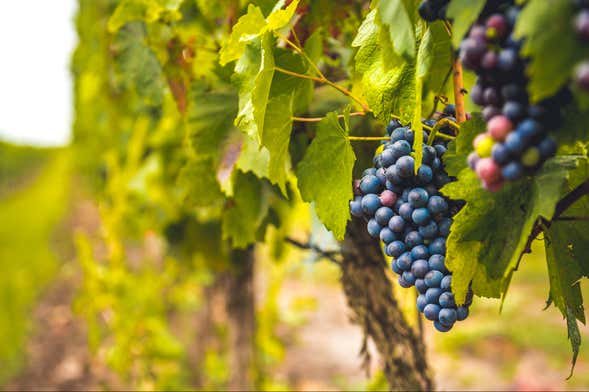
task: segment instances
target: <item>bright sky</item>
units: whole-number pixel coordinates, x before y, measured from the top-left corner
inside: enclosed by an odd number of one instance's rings
[[[48,1],[44,0],[0,1],[0,138],[19,143],[46,145],[60,145],[69,142],[72,114],[72,86],[69,73],[70,55],[76,43],[76,37],[73,21],[77,6],[75,0]]]

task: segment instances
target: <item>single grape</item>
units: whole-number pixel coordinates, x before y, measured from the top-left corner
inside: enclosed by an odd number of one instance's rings
[[[423,237],[416,231],[411,231],[406,235],[405,240],[406,245],[410,248],[423,244]]]
[[[425,295],[421,294],[417,297],[416,303],[417,307],[417,308],[419,312],[423,312],[426,306],[428,305]]]
[[[555,155],[557,149],[556,144],[553,139],[547,137],[538,145],[538,149],[542,160],[545,160]]]
[[[400,268],[404,271],[409,271],[413,260],[412,259],[410,252],[405,252],[397,258],[397,262]]]
[[[435,270],[430,270],[426,275],[424,278],[426,285],[431,288],[435,288],[440,287],[441,281],[443,278],[443,273],[439,271]]]
[[[414,261],[411,267],[411,271],[413,275],[417,278],[424,278],[427,273],[428,273],[429,269],[427,261],[422,259],[421,259]]]
[[[403,272],[398,265],[396,260],[393,260],[391,263],[391,268],[395,273],[399,275]]]
[[[414,285],[410,283],[405,280],[404,280],[403,276],[399,276],[398,281],[399,285],[404,288],[409,288],[413,286]]]
[[[439,298],[442,293],[441,289],[437,287],[429,287],[425,294],[426,298],[430,304],[438,304]],[[425,278],[426,284],[427,286],[427,278]]]
[[[420,294],[425,294],[428,288],[423,279],[416,279],[415,286],[417,290]]]
[[[537,165],[540,161],[540,157],[541,158],[539,149],[535,147],[530,147],[522,154],[521,161],[524,166],[529,167],[533,167]]]
[[[478,161],[475,169],[477,174],[480,179],[486,182],[491,183],[498,182],[501,178],[501,169],[497,163],[491,158],[483,158]]]
[[[424,259],[428,259],[429,257],[429,251],[426,245],[419,245],[414,247],[411,251],[411,255],[413,260]]]
[[[405,178],[411,177],[413,175],[414,169],[414,161],[413,157],[409,156],[403,156],[398,159],[396,163],[397,171],[400,177]]]
[[[426,208],[417,208],[413,211],[412,215],[412,219],[414,223],[420,226],[422,226],[428,223],[431,217],[431,215],[428,209]]]
[[[360,188],[361,190],[364,194],[377,193],[381,190],[382,186],[383,185],[379,179],[376,175],[366,175],[362,180],[360,184]]]
[[[505,179],[509,181],[513,181],[517,180],[522,177],[524,173],[523,166],[518,162],[514,161],[506,165],[502,170],[502,175]]]
[[[427,207],[432,214],[437,214],[446,212],[448,209],[448,205],[444,198],[440,196],[432,196],[428,201]]]
[[[375,219],[370,219],[367,224],[367,230],[369,234],[373,237],[378,238],[380,234],[380,232],[382,228],[377,222]]]
[[[412,286],[415,284],[416,277],[409,271],[405,271],[402,273],[402,277],[404,281],[408,283]]]
[[[444,308],[451,308],[455,306],[455,302],[453,294],[450,292],[445,292],[440,295],[439,300],[439,304]]]
[[[381,162],[383,167],[388,167],[394,164],[396,160],[396,159],[395,155],[391,149],[385,149],[381,154]]]
[[[356,196],[356,198],[352,201],[350,201],[350,210],[352,215],[356,217],[362,217],[364,213],[363,211],[361,202],[362,198],[361,196]]]
[[[441,280],[443,277],[443,273],[447,272],[445,265],[445,258],[443,255],[435,254],[430,257],[428,261],[429,269],[432,271],[439,271],[442,275],[442,276]]]
[[[405,252],[406,248],[404,242],[400,241],[396,240],[398,241],[394,241],[388,245],[387,244],[386,251],[387,255],[393,257],[397,258],[398,257]]]
[[[429,196],[426,190],[422,188],[414,188],[409,192],[408,196],[408,200],[412,208],[426,207],[429,198]]]
[[[376,223],[377,221],[380,226],[387,226],[390,220],[394,215],[394,213],[392,209],[388,207],[380,207],[375,213],[374,218],[375,216]]]
[[[434,326],[437,331],[445,333],[451,330],[452,326],[448,326],[450,327],[444,325],[438,321],[434,321]]]
[[[371,176],[369,175],[375,176],[376,174],[377,169],[375,168],[370,168],[365,170],[364,171],[362,177]]]
[[[474,151],[470,153],[467,159],[467,162],[470,168],[473,170],[475,169],[477,163],[480,159],[479,155],[475,152]]]
[[[574,79],[577,86],[582,90],[589,93],[589,61],[584,61],[578,65],[575,69]]]
[[[440,287],[444,290],[450,290],[451,286],[451,283],[452,275],[447,275],[445,276],[444,276],[441,282]]]
[[[520,103],[516,101],[507,101],[504,105],[502,111],[505,116],[512,122],[516,122],[520,120],[525,117],[526,113],[526,108]]]
[[[385,228],[382,228],[379,235],[382,242],[383,241],[387,245],[391,243],[397,239],[397,238],[394,232],[387,227],[383,227]]]
[[[425,184],[429,183],[432,181],[433,177],[433,171],[431,167],[427,165],[422,165],[418,170],[418,178],[420,182],[420,183]]]
[[[497,164],[502,165],[506,164],[510,159],[510,153],[508,149],[506,148],[504,144],[500,143],[496,143],[493,147],[492,149],[491,156],[492,158]]]
[[[408,141],[404,140],[399,140],[395,142],[394,142],[391,147],[391,152],[394,154],[395,160],[404,156],[408,156],[411,152],[412,148]],[[406,133],[408,131],[405,131],[405,135]]]
[[[507,136],[513,129],[513,124],[506,116],[500,115],[494,117],[489,121],[487,125],[487,129],[489,133],[495,140],[499,141],[503,141]]]
[[[462,321],[466,319],[468,316],[469,312],[468,308],[464,306],[461,306],[457,308],[457,319],[458,321]]]
[[[443,237],[439,237],[435,239],[430,243],[429,248],[430,254],[437,254],[444,255],[446,251],[446,239]]]
[[[441,311],[441,307],[440,306],[436,304],[428,303],[424,308],[423,312],[426,319],[433,321],[438,319],[439,312]]]
[[[413,209],[409,203],[405,203],[400,206],[399,211],[399,215],[407,222],[411,222],[412,220],[411,215],[412,217]]]
[[[361,201],[361,205],[363,210],[365,214],[369,215],[373,215],[381,206],[380,200],[378,196],[374,194],[368,194],[364,196],[363,196]]]
[[[385,190],[380,194],[379,198],[380,198],[381,205],[392,208],[395,204],[397,200],[397,195],[393,192],[389,190]]]
[[[457,314],[456,310],[449,308],[444,308],[440,310],[438,317],[441,324],[448,327],[452,326],[456,321],[457,319]]]

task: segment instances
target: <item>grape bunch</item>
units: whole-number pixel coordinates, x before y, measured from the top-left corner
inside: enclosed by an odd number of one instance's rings
[[[445,20],[447,10],[450,0],[423,0],[419,6],[418,11],[422,19],[428,22],[433,22],[437,20]]]
[[[499,190],[506,181],[514,181],[524,176],[535,173],[545,161],[554,155],[557,147],[555,142],[547,133],[556,130],[562,122],[561,106],[568,102],[570,93],[565,89],[554,96],[537,103],[531,104],[526,88],[528,81],[525,72],[527,61],[521,54],[522,41],[514,38],[512,32],[521,9],[510,1],[505,1],[471,27],[469,34],[461,43],[460,57],[464,66],[476,72],[478,79],[470,94],[474,103],[484,107],[483,116],[487,124],[487,132],[477,136],[474,141],[474,150],[468,158],[469,165],[477,174],[486,189],[493,191]]]
[[[578,12],[574,20],[574,28],[578,39],[585,45],[589,44],[589,0],[573,0],[573,4],[576,8]],[[578,64],[575,68],[573,78],[575,85],[582,91],[589,93],[589,59],[587,59]]]
[[[364,171],[362,179],[355,185],[356,198],[349,204],[353,216],[366,218],[368,234],[384,242],[384,250],[387,255],[393,257],[392,270],[399,275],[398,282],[404,288],[415,286],[418,292],[417,307],[439,332],[448,332],[456,321],[464,320],[468,315],[468,308],[472,300],[471,292],[464,306],[457,306],[451,288],[452,275],[445,266],[446,239],[449,234],[453,215],[460,206],[443,198],[438,190],[451,180],[444,170],[442,157],[446,151],[445,141],[436,140],[432,146],[423,144],[423,162],[416,174],[413,153],[414,131],[394,120],[387,127],[391,140],[385,144],[381,153],[374,157],[374,167]],[[429,137],[424,131],[424,141]],[[447,117],[452,110],[446,110]]]

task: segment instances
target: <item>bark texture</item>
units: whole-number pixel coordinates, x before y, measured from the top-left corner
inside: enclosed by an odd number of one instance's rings
[[[235,267],[229,277],[226,290],[227,296],[227,301],[226,305],[229,330],[230,364],[230,373],[229,388],[233,390],[253,390],[255,386],[255,332],[256,328],[255,317],[255,303],[253,283],[254,273],[254,253],[253,248],[233,251],[232,258]]]
[[[342,282],[348,304],[353,312],[352,321],[360,325],[363,329],[366,336],[373,340],[384,364],[384,372],[392,390],[434,390],[434,384],[427,364],[424,341],[405,320],[396,300],[393,296],[392,284],[385,272],[386,264],[377,240],[370,237],[365,228],[365,223],[359,219],[354,219],[348,226],[345,240],[342,245],[343,258],[342,265]]]

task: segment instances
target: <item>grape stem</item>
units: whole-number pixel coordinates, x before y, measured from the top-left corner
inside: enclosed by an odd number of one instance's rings
[[[293,42],[283,35],[277,32],[276,33],[281,40],[292,47],[294,51],[300,54],[314,71],[317,76],[306,75],[286,70],[279,67],[274,67],[277,71],[296,77],[313,80],[330,86],[348,97],[360,105],[364,112],[371,112],[371,110],[366,102],[356,96],[349,90],[328,79],[300,46]]]
[[[318,122],[322,121],[325,117],[299,117],[293,116],[292,119],[293,121],[302,122]],[[360,116],[364,116],[368,113],[361,111],[363,112],[353,112],[348,115],[351,117]],[[338,117],[336,118],[343,118],[346,116],[342,114],[340,114],[336,116]]]
[[[553,222],[558,221],[580,221],[589,220],[587,217],[572,217],[562,216],[563,213],[576,202],[583,197],[589,194],[589,179],[588,179],[577,187],[558,202],[555,208],[555,211],[551,220],[547,220],[541,217],[537,220],[531,233],[528,237],[526,244],[520,255],[515,269],[517,270],[524,255],[532,252],[531,247],[534,240],[543,232],[544,232],[550,228]]]
[[[357,136],[348,136],[348,140],[353,141],[390,141],[390,137],[375,137]]]
[[[427,143],[427,144],[432,145],[436,137],[448,140],[453,140],[454,138],[453,136],[444,134],[445,133],[439,133],[439,130],[443,127],[448,126],[454,129],[455,133],[458,134],[460,126],[454,122],[446,118],[443,118],[437,122],[431,130]]]
[[[317,253],[323,257],[331,261],[336,264],[340,265],[341,263],[336,256],[340,255],[342,253],[335,251],[326,251],[315,245],[310,242],[304,243],[289,237],[286,237],[285,240],[288,243],[300,249],[311,250]]]

